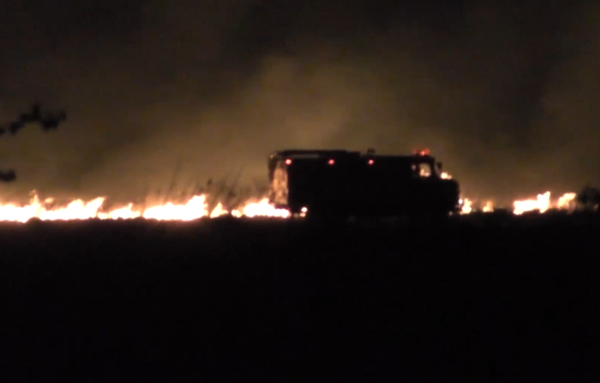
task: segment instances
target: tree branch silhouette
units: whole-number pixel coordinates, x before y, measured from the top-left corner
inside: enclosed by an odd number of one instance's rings
[[[39,124],[44,132],[52,131],[57,129],[61,122],[66,121],[66,113],[64,110],[58,111],[49,111],[43,112],[40,103],[35,103],[32,107],[31,111],[27,113],[22,113],[17,119],[2,126],[0,126],[0,137],[8,133],[15,135],[28,124]],[[12,182],[16,180],[16,173],[13,169],[5,170],[0,169],[0,182]]]

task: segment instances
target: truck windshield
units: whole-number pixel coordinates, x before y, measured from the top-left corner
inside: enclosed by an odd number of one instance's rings
[[[412,165],[412,169],[413,177],[419,177],[423,178],[430,177],[435,171],[429,163],[415,163]]]

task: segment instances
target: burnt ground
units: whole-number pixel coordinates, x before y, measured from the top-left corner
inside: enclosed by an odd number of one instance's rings
[[[1,318],[1,382],[75,381],[249,381],[272,382],[303,381],[389,381],[404,377],[411,381],[575,381],[593,377],[599,328],[599,290],[600,221],[593,217],[555,215],[524,217],[461,217],[446,223],[402,223],[337,224],[223,219],[182,224],[135,221],[5,224],[0,227]]]

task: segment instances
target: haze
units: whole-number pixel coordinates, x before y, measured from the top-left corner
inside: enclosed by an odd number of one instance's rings
[[[600,8],[590,1],[549,2],[531,1],[512,6],[500,1],[449,2],[426,0],[416,5],[398,1],[392,9],[373,1],[294,2],[239,0],[199,1],[116,1],[6,0],[0,8],[1,83],[0,120],[9,122],[38,99],[46,108],[66,108],[70,119],[55,132],[45,134],[32,125],[18,135],[0,137],[0,167],[16,169],[19,180],[0,187],[2,200],[27,199],[29,190],[64,198],[91,198],[101,195],[124,201],[139,199],[150,189],[167,187],[178,165],[182,184],[232,176],[242,169],[242,182],[266,178],[266,158],[272,150],[287,148],[344,148],[364,150],[371,146],[384,153],[406,153],[417,147],[429,147],[470,196],[506,201],[548,190],[559,193],[599,183],[600,108],[595,106],[600,86],[597,68],[600,60]]]

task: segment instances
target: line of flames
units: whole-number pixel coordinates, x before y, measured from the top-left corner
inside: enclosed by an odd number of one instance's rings
[[[132,203],[122,207],[108,211],[103,211],[104,197],[99,197],[87,202],[80,200],[75,200],[62,207],[56,207],[52,198],[41,201],[37,195],[33,192],[31,202],[25,206],[20,206],[12,204],[0,204],[0,221],[25,222],[33,218],[44,220],[79,220],[95,218],[104,220],[111,219],[130,219],[143,217],[147,219],[189,221],[205,217],[215,218],[220,216],[229,215],[236,217],[266,217],[287,218],[291,216],[290,212],[285,209],[277,209],[269,203],[267,198],[247,202],[241,208],[229,211],[220,203],[210,212],[206,195],[194,196],[185,203],[181,204],[169,203],[149,207],[142,209],[136,208]],[[572,209],[576,193],[566,193],[553,202],[549,191],[531,199],[513,201],[513,214],[520,215],[526,212],[537,211],[543,213],[550,209]],[[474,201],[465,197],[461,202],[461,214],[469,214],[475,211]],[[479,211],[486,213],[494,212],[495,207],[491,201],[487,201]]]
[[[551,193],[548,191],[542,194],[538,194],[536,198],[521,200],[517,200],[513,202],[513,207],[512,212],[516,215],[521,215],[527,212],[537,211],[543,213],[551,209],[566,210],[573,210],[575,206],[576,193],[570,192],[562,195],[554,201],[551,198]],[[461,199],[461,214],[469,214],[475,211],[473,207],[474,201],[468,198]],[[489,201],[486,201],[481,209],[482,213],[489,213],[493,212],[495,208],[493,202]]]
[[[106,199],[102,196],[87,202],[80,199],[70,202],[66,207],[53,207],[54,200],[50,197],[42,202],[37,195],[34,194],[29,204],[25,206],[20,206],[12,204],[0,204],[0,221],[26,222],[34,217],[43,220],[78,220],[96,218],[104,220],[111,219],[128,219],[141,218],[161,220],[170,220],[189,221],[205,217],[214,218],[225,215],[230,215],[236,217],[255,217],[259,216],[270,217],[287,218],[290,214],[286,209],[277,209],[270,204],[267,198],[256,201],[250,201],[239,209],[229,211],[220,203],[210,212],[206,195],[193,196],[186,203],[180,204],[170,203],[148,207],[144,209],[138,209],[131,203],[125,206],[108,211],[103,211],[102,206]]]

